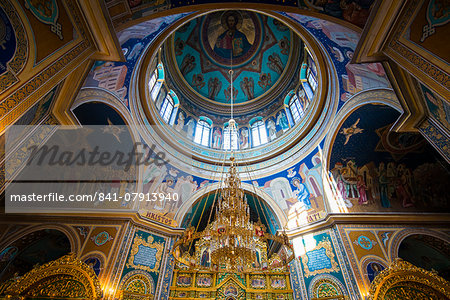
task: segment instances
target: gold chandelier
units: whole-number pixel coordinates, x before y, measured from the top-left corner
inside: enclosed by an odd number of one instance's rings
[[[211,261],[213,265],[224,264],[227,269],[233,269],[234,266],[237,269],[245,269],[252,265],[256,260],[255,240],[256,228],[250,221],[250,213],[248,204],[244,198],[244,193],[241,187],[241,182],[237,175],[236,169],[234,165],[234,157],[230,157],[231,165],[225,182],[225,186],[222,190],[222,194],[219,200],[216,215],[216,219],[213,224],[212,228],[208,229],[208,234],[211,238],[210,248],[211,250]]]
[[[220,188],[216,193],[214,200],[219,192],[214,221],[208,222],[206,229],[198,233],[194,227],[188,228],[180,239],[174,244],[173,255],[182,267],[197,270],[241,273],[248,272],[286,269],[288,264],[294,257],[293,248],[284,232],[278,235],[273,235],[267,232],[265,227],[260,221],[253,223],[250,217],[250,209],[244,192],[241,186],[241,181],[239,177],[234,156],[230,156],[230,168]],[[269,258],[267,252],[267,244],[271,240],[273,244],[277,244],[276,250]],[[189,252],[194,244],[194,253]],[[204,260],[205,256],[209,259]],[[214,208],[215,199],[212,208]]]
[[[210,222],[213,208],[214,210],[218,189],[216,192],[205,231],[199,232],[193,227],[188,228],[180,239],[173,246],[173,257],[179,262],[181,267],[200,270],[227,272],[241,272],[264,271],[270,269],[286,269],[289,262],[294,259],[294,252],[288,238],[284,232],[279,235],[273,235],[267,232],[265,227],[260,221],[253,223],[250,218],[250,209],[243,190],[236,166],[233,143],[237,140],[233,138],[237,133],[236,123],[233,117],[233,83],[232,56],[231,54],[230,77],[231,96],[230,101],[231,109],[230,113],[229,130],[231,147],[230,166],[224,181],[220,183],[220,192],[216,209],[215,220]],[[277,250],[268,258],[267,245],[270,240]],[[190,252],[192,244],[196,244],[194,253]],[[255,189],[254,194],[259,202]],[[264,213],[262,206],[260,210]]]

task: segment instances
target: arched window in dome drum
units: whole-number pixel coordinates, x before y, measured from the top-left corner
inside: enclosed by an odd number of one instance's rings
[[[306,52],[306,58],[302,66],[301,79],[304,90],[309,101],[311,101],[314,96],[316,90],[318,86],[317,75],[317,68],[315,63],[312,57],[307,48],[305,48]]]
[[[304,110],[296,94],[293,94],[289,103],[289,108],[290,110],[295,123],[296,124],[299,122],[304,115]]]
[[[237,128],[236,130],[232,132],[227,122],[224,127],[224,141],[223,146],[225,150],[232,150],[230,149],[237,150],[238,148],[238,137]]]
[[[205,120],[200,117],[200,119],[197,123],[195,132],[194,141],[195,142],[201,145],[209,147],[210,134],[211,130],[211,124]]]
[[[255,147],[268,142],[268,140],[266,128],[264,123],[262,120],[258,120],[251,125],[252,137],[252,146]]]
[[[164,78],[164,70],[162,64],[158,64],[157,68],[153,72],[149,82],[149,87],[150,95],[153,101],[155,101],[156,100],[161,89]]]
[[[174,106],[174,102],[170,93],[168,93],[165,98],[160,110],[160,114],[163,119],[166,123],[169,123],[170,117],[172,113]]]
[[[153,72],[148,84],[149,90],[152,95],[152,99],[154,100],[152,92],[154,87],[155,87],[155,85],[157,81],[157,70],[156,68],[154,72]]]

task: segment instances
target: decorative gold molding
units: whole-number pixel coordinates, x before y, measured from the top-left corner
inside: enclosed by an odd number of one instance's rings
[[[9,296],[44,297],[82,298],[87,299],[101,299],[102,293],[99,281],[92,268],[77,259],[74,253],[72,253],[38,267],[36,267],[15,281],[6,289],[5,294]],[[72,282],[74,286],[70,284],[65,285],[61,285],[62,282]],[[61,282],[54,281],[55,279],[60,280]],[[47,283],[50,285],[45,285]]]
[[[133,243],[127,264],[126,263],[127,268],[131,268],[143,270],[149,272],[153,272],[158,273],[164,248],[164,244],[152,241],[154,240],[153,235],[148,236],[147,240],[140,236],[141,235],[136,235]],[[135,257],[138,253],[140,249],[140,246],[148,247],[149,248],[156,249],[155,259],[155,263],[153,268],[149,266],[137,264],[135,262]]]
[[[389,60],[384,62],[383,61],[383,66],[392,86],[401,105],[403,110],[403,112],[400,117],[395,123],[392,130],[396,132],[418,132],[418,128],[421,122],[427,117],[426,108],[423,98],[418,90],[417,81],[408,73],[397,64]]]
[[[372,26],[366,26],[363,31],[353,56],[351,63],[363,63],[379,61],[386,59],[383,49],[386,40],[393,30],[393,26],[397,19],[397,16],[401,10],[405,2],[402,0],[393,0],[389,1],[379,1],[378,5],[374,5],[371,11],[371,13],[366,23]]]
[[[385,299],[387,293],[393,288],[399,289],[399,292],[408,292],[405,290],[401,291],[402,288],[409,288],[420,291],[422,293],[428,295],[427,299],[436,299],[450,298],[450,283],[435,273],[423,269],[415,266],[410,263],[397,258],[389,267],[378,274],[371,284],[367,300],[380,300]],[[410,299],[415,299],[413,294]],[[397,299],[405,299],[401,297]]]
[[[256,10],[262,10],[276,12],[280,11],[299,14],[329,21],[345,27],[357,32],[361,33],[362,29],[359,27],[345,20],[322,13],[313,11],[308,9],[304,9],[291,6],[260,3],[241,3],[236,2],[232,3],[216,3],[200,4],[188,5],[158,12],[135,19],[119,24],[115,28],[117,32],[119,32],[125,29],[149,20],[176,14],[190,12],[233,9]]]
[[[93,62],[92,60],[86,60],[81,64],[67,77],[63,83],[52,110],[52,112],[55,117],[61,125],[76,125],[80,124],[70,109],[72,105],[74,100],[77,96],[80,89],[84,82],[84,78],[86,77],[90,70],[92,66]]]
[[[89,26],[89,28],[98,51],[90,57],[95,60],[120,61],[125,62],[126,60],[124,56],[111,20],[109,13],[103,0],[78,0],[84,16]]]
[[[155,289],[153,281],[149,275],[149,274],[142,271],[128,273],[122,280],[119,286],[118,293],[119,299],[153,299],[153,294]]]

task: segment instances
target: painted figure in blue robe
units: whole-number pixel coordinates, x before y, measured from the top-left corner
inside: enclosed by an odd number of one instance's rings
[[[297,200],[302,203],[303,203],[306,209],[307,210],[311,209],[310,194],[305,184],[303,183],[301,178],[295,178],[292,180],[292,184],[298,189],[293,192],[297,195]]]
[[[205,249],[202,254],[201,262],[201,266],[208,267],[210,266],[209,255],[208,249]]]
[[[237,29],[239,18],[236,12],[231,12],[225,16],[225,21],[222,25],[228,29],[218,37],[215,43],[214,52],[224,58],[231,58],[231,53],[235,59],[247,53],[251,46],[245,34]]]

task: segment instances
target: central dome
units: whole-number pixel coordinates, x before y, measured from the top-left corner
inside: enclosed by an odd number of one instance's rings
[[[188,153],[203,168],[208,169],[225,155],[229,155],[231,150],[238,151],[240,155],[250,156],[255,163],[267,158],[268,154],[272,156],[282,153],[287,159],[305,147],[306,143],[317,143],[316,137],[324,131],[316,122],[321,114],[331,111],[323,105],[328,92],[327,85],[328,77],[321,52],[314,40],[303,28],[291,23],[285,17],[275,14],[267,15],[261,12],[240,10],[227,10],[208,13],[200,12],[186,18],[161,37],[161,47],[149,48],[142,61],[142,67],[138,67],[137,83],[140,102],[137,107],[142,121],[150,125],[161,125],[143,129],[169,153]],[[233,113],[234,127],[230,124],[231,84],[230,72],[233,74]],[[279,163],[271,163],[257,166],[263,168],[278,168]],[[185,162],[185,158],[175,155],[171,158]]]
[[[171,53],[169,60],[173,60],[177,76],[183,80],[174,79],[189,89],[188,93],[194,96],[189,98],[206,100],[212,104],[229,105],[231,101],[231,86],[230,69],[233,69],[233,102],[238,105],[244,105],[254,101],[269,93],[275,86],[279,86],[294,52],[293,47],[300,43],[299,38],[294,36],[290,28],[278,20],[268,16],[250,11],[236,10],[229,10],[211,13],[190,21],[178,29],[169,40]]]

